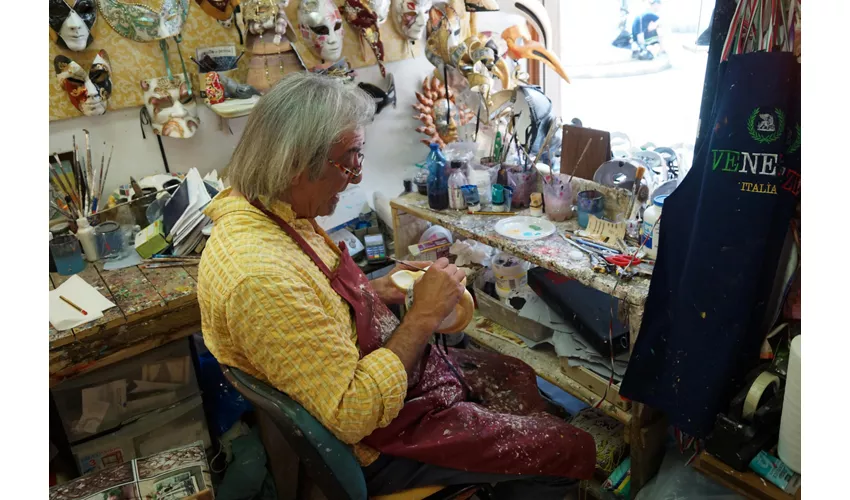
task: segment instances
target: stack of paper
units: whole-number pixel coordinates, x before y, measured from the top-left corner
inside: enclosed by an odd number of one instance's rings
[[[177,256],[190,254],[201,242],[203,238],[202,230],[211,220],[202,213],[203,208],[211,201],[212,197],[218,193],[216,189],[204,182],[196,169],[192,167],[178,188],[165,206],[163,214],[163,221],[173,248],[172,254]]]
[[[103,316],[103,311],[116,306],[93,287],[75,274],[60,286],[49,292],[49,322],[57,331],[64,331],[89,322],[97,320]],[[82,313],[60,298],[60,296],[68,300],[86,312],[87,314]]]
[[[519,312],[520,317],[530,319],[553,329],[553,336],[538,343],[523,337],[523,339],[530,348],[543,343],[547,343],[553,346],[558,356],[567,358],[569,366],[582,366],[606,378],[611,375],[611,362],[609,353],[600,353],[586,342],[577,334],[578,330],[572,321],[561,317],[553,310],[536,294],[525,294],[527,301]],[[628,351],[614,357],[614,379],[619,383],[625,373],[629,356]]]

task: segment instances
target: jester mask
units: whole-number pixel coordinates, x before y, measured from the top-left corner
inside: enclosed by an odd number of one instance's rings
[[[93,40],[91,30],[97,18],[97,10],[94,0],[49,0],[49,26],[57,35],[57,44],[73,51],[83,51]]]
[[[179,35],[188,14],[190,0],[98,0],[101,15],[112,28],[123,37],[139,42],[149,42]]]
[[[342,55],[344,31],[341,14],[332,0],[301,0],[298,10],[298,26],[302,39],[314,55],[327,62],[336,62]]]
[[[187,82],[184,74],[178,74],[171,78],[165,77],[153,78],[141,81],[141,87],[144,92],[144,102],[151,119],[151,126],[155,134],[168,137],[179,138],[189,138],[194,135],[200,123],[193,95],[189,92]]]
[[[383,64],[384,56],[383,43],[382,43],[378,26],[379,21],[377,13],[373,10],[367,1],[361,0],[345,0],[342,10],[345,17],[349,24],[358,29],[362,38],[371,47],[375,54],[382,76],[386,78],[386,71]]]
[[[105,114],[112,88],[111,68],[106,50],[100,50],[95,57],[87,73],[80,65],[63,55],[58,55],[54,60],[54,67],[60,84],[68,95],[73,105],[83,114],[87,116],[95,116]]]

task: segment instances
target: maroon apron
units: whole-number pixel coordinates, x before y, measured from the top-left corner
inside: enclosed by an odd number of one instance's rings
[[[486,352],[450,349],[447,356],[436,346],[428,345],[416,373],[409,378],[406,401],[398,416],[386,427],[377,429],[361,441],[382,453],[443,467],[479,473],[556,476],[590,480],[595,469],[596,449],[592,436],[545,412],[546,404],[538,393],[535,371],[516,358]],[[287,233],[329,279],[332,287],[350,306],[354,314],[361,357],[383,346],[399,322],[376,294],[369,281],[345,250],[344,243],[340,243],[339,265],[334,272],[329,269],[310,246],[291,226],[257,202],[252,202]]]

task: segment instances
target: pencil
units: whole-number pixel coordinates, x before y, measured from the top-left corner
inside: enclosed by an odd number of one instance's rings
[[[66,303],[84,315],[87,315],[88,313],[77,305],[65,297],[60,295],[59,298]]]

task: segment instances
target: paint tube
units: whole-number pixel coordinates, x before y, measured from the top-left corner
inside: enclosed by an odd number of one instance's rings
[[[627,457],[611,474],[602,485],[603,489],[611,491],[615,491],[625,480],[630,474],[630,457]]]
[[[795,473],[779,459],[769,454],[764,451],[760,451],[748,466],[760,476],[769,481],[787,493],[794,494],[800,486],[801,475]]]

